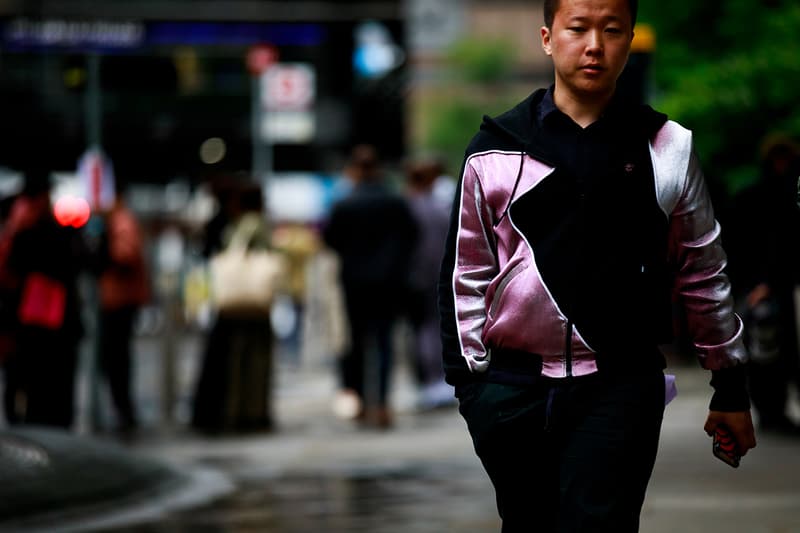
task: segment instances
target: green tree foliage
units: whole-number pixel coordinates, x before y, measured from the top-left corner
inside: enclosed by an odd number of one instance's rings
[[[505,111],[519,100],[519,96],[508,89],[508,82],[516,60],[515,49],[509,42],[499,39],[466,39],[456,42],[448,52],[447,59],[451,68],[449,74],[451,85],[446,98],[440,99],[425,109],[430,118],[424,141],[427,148],[444,154],[452,171],[457,171],[471,137],[477,132],[484,114],[493,115]]]
[[[466,94],[439,103],[430,110],[432,117],[429,130],[427,134],[426,145],[435,151],[444,155],[447,161],[448,166],[453,172],[458,171],[468,144],[479,128],[484,115],[495,116],[505,111],[518,102],[510,98],[501,98],[486,102],[484,98],[476,97],[471,98]]]
[[[511,70],[516,59],[513,46],[505,40],[488,40],[464,39],[455,43],[449,52],[449,60],[458,70],[466,81],[478,83],[495,83],[502,80]]]
[[[798,95],[800,80],[800,3],[794,0],[672,0],[668,2],[644,2],[640,19],[654,26],[658,40],[654,58],[655,106],[694,131],[697,148],[710,180],[715,181],[728,193],[733,193],[757,177],[759,144],[771,133],[780,132],[800,138],[800,99]]]

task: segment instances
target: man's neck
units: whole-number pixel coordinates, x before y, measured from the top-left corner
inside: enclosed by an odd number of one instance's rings
[[[558,84],[556,84],[553,97],[556,107],[562,112],[568,116],[577,124],[583,128],[587,127],[598,120],[607,107],[613,96],[613,92],[609,94],[591,98],[585,97],[581,98],[565,90],[559,90]]]

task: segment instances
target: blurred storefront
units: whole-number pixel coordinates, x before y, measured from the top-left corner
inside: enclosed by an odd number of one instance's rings
[[[81,194],[81,162],[97,146],[108,161],[116,180],[127,185],[126,198],[143,223],[155,297],[139,318],[137,336],[155,342],[162,354],[164,417],[169,420],[174,400],[181,335],[193,335],[203,324],[190,307],[207,299],[205,259],[201,254],[203,228],[216,209],[207,184],[227,180],[257,180],[263,184],[269,213],[277,224],[318,222],[331,198],[333,184],[353,143],[374,143],[388,161],[400,161],[406,152],[407,58],[402,0],[358,1],[237,0],[224,2],[191,0],[0,0],[0,194],[4,199],[19,190],[21,173],[32,164],[50,169],[55,193]],[[87,290],[86,360],[92,359],[94,325],[91,290]]]
[[[88,1],[63,0],[21,1],[4,0],[0,2],[0,103],[4,120],[0,135],[0,165],[14,169],[45,157],[54,171],[73,169],[88,143],[98,142],[113,161],[118,177],[132,183],[163,183],[179,178],[194,183],[220,173],[250,170],[253,163],[253,132],[272,131],[269,171],[323,171],[337,168],[339,155],[352,143],[369,139],[391,158],[404,153],[405,127],[403,98],[405,73],[404,30],[400,0],[365,2],[248,1],[218,2],[186,0],[131,2],[120,0]],[[276,52],[278,64],[300,65],[312,75],[313,99],[305,108],[311,119],[278,118],[254,130],[252,122],[252,74],[247,65],[248,53],[265,44]],[[279,86],[291,92],[291,81],[283,78]],[[289,135],[275,136],[276,127],[291,131]],[[382,40],[387,46],[376,51]]]

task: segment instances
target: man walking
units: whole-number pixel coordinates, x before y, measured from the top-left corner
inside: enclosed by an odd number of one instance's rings
[[[616,95],[616,82],[628,59],[637,9],[637,0],[545,0],[541,43],[554,64],[555,82],[497,118],[486,118],[467,149],[442,267],[439,290],[446,377],[454,386],[478,455],[494,485],[504,532],[635,532],[656,455],[665,401],[664,358],[657,347],[672,340],[672,294],[681,303],[699,362],[712,372],[713,397],[704,430],[710,435],[724,426],[731,432],[742,455],[755,445],[744,368],[747,356],[741,340],[742,321],[734,314],[719,231],[689,131],[646,106],[632,105]]]

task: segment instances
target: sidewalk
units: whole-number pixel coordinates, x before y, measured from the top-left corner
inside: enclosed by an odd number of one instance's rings
[[[106,438],[90,438],[29,432],[23,436],[51,452],[48,476],[33,468],[42,456],[22,446],[26,453],[11,454],[6,431],[0,434],[0,530],[9,532],[8,509],[40,509],[39,518],[22,531],[146,531],[154,533],[206,529],[222,531],[254,530],[287,533],[308,531],[390,533],[476,533],[499,530],[492,488],[473,452],[464,423],[454,408],[421,414],[413,410],[414,393],[407,372],[398,372],[393,400],[398,408],[396,427],[388,431],[363,429],[333,417],[330,404],[335,389],[333,375],[324,368],[280,368],[275,401],[279,427],[277,433],[203,438],[182,429],[148,432],[132,443],[121,445]],[[658,461],[642,515],[641,533],[800,533],[800,441],[767,435],[759,436],[759,444],[735,471],[711,457],[709,440],[701,430],[709,399],[708,374],[693,366],[669,369],[678,376],[679,397],[667,407]],[[25,457],[29,468],[15,470],[21,457]],[[29,485],[29,490],[20,490],[20,481]]]
[[[312,523],[288,519],[284,531],[443,532],[475,532],[499,531],[492,488],[474,453],[463,421],[454,410],[418,415],[408,410],[412,396],[408,381],[398,383],[396,403],[403,406],[395,430],[388,432],[356,430],[329,415],[332,383],[327,375],[293,377],[294,388],[282,387],[278,409],[284,409],[284,430],[273,438],[231,439],[210,443],[190,439],[150,444],[146,453],[186,464],[218,464],[244,487],[274,484],[288,485],[296,493],[287,500],[291,506],[312,495],[322,498],[313,484],[322,480],[389,480],[402,487],[390,492],[396,498],[410,500],[403,519],[390,513],[394,521],[377,520],[367,528],[323,528],[324,520]],[[758,447],[745,457],[740,469],[732,469],[711,456],[711,442],[702,429],[710,398],[709,373],[691,364],[667,370],[677,376],[678,397],[667,407],[658,459],[642,515],[641,533],[800,533],[800,440],[760,434]],[[410,476],[425,482],[412,486],[423,493],[412,497],[405,492],[413,485],[400,482]],[[391,509],[391,500],[379,498],[372,513],[378,515]],[[321,514],[328,521],[342,517],[343,511]]]
[[[231,482],[220,473],[194,468],[179,467],[135,453],[125,447],[99,439],[77,436],[59,429],[29,426],[0,431],[0,531],[50,531],[82,527],[100,516],[115,515],[128,521],[135,519],[134,508],[161,506],[172,509],[204,503],[233,489]]]
[[[183,520],[191,521],[192,508],[213,506],[213,500],[233,496],[254,486],[291,486],[297,494],[314,492],[316,480],[361,480],[363,486],[373,480],[423,479],[436,471],[444,477],[460,476],[468,491],[484,493],[492,489],[472,451],[466,430],[454,407],[420,415],[414,412],[415,395],[407,375],[398,375],[393,400],[398,409],[395,428],[387,431],[360,428],[332,415],[331,400],[335,391],[334,374],[323,368],[298,370],[284,365],[279,372],[276,401],[279,429],[274,433],[206,438],[182,428],[170,430],[153,429],[127,444],[114,441],[111,436],[84,437],[40,428],[0,431],[0,503],[0,531],[110,531],[137,530],[137,524],[158,522],[185,512]],[[48,458],[48,469],[14,468],[15,457],[2,452],[12,447],[42,450]],[[497,521],[491,497],[466,521],[480,524],[474,531],[495,530]],[[350,531],[324,528],[311,530]]]

